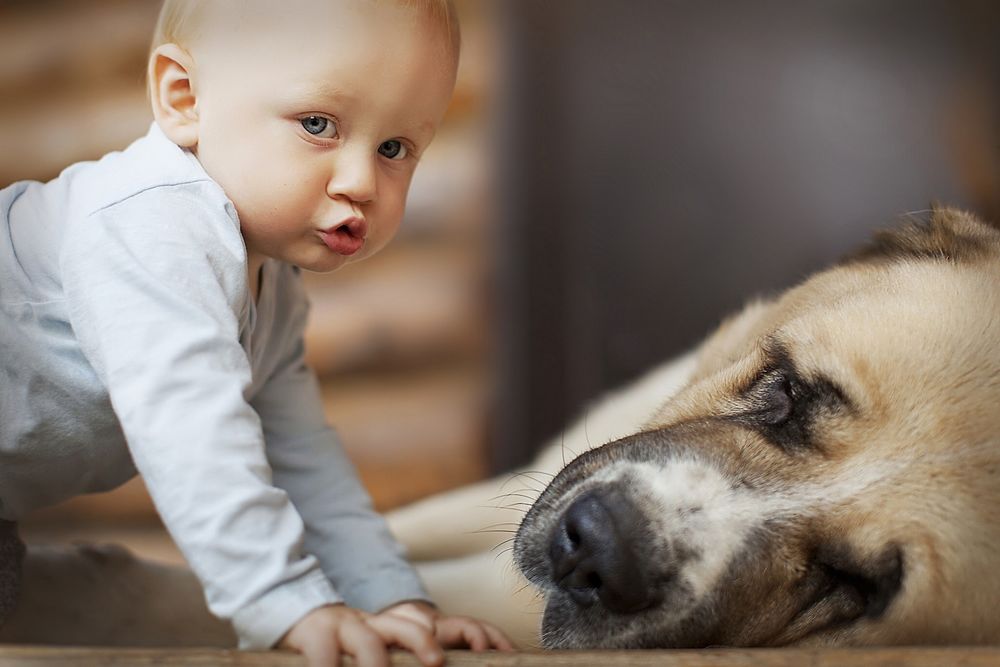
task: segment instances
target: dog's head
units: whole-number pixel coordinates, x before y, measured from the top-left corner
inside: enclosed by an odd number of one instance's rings
[[[527,514],[516,537],[515,558],[520,569],[547,597],[542,640],[547,647],[643,648],[718,645],[852,644],[995,641],[1000,638],[1000,576],[995,563],[1000,544],[1000,232],[959,211],[937,210],[930,220],[880,235],[868,249],[767,303],[757,303],[726,324],[703,345],[694,377],[633,435],[582,454],[560,472]]]

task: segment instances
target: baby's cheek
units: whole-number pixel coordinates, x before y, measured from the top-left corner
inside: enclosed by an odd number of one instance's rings
[[[384,202],[388,205],[383,209],[378,226],[377,233],[378,238],[375,240],[378,250],[394,238],[400,229],[405,212],[405,199],[401,197],[395,202]]]

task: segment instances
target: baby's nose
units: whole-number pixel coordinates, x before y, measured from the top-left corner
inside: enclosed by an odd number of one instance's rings
[[[345,154],[335,162],[332,175],[327,187],[327,195],[333,198],[342,197],[358,203],[366,203],[374,200],[377,194],[376,179],[376,167],[375,160],[372,156]]]

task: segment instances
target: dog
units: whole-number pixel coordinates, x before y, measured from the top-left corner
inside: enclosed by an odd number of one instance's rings
[[[1000,548],[1000,231],[957,209],[934,209],[930,218],[880,233],[864,250],[773,299],[754,302],[725,322],[700,347],[603,401],[516,476],[526,488],[499,478],[420,502],[390,515],[391,525],[416,559],[434,598],[449,612],[473,614],[495,622],[523,644],[586,649],[727,646],[825,646],[995,642],[1000,640],[1000,580],[995,561]],[[517,527],[512,544],[498,548],[493,530],[507,531]]]

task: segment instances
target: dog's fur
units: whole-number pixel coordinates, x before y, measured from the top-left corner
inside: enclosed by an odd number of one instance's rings
[[[756,302],[718,329],[697,351],[653,374],[593,410],[518,477],[528,489],[503,488],[498,479],[428,501],[393,515],[393,525],[417,558],[439,560],[423,568],[442,607],[490,618],[529,642],[537,631],[542,603],[509,567],[511,557],[459,532],[518,519],[531,502],[513,545],[513,560],[546,601],[541,639],[545,647],[665,647],[719,645],[845,645],[997,642],[1000,638],[1000,576],[995,563],[1000,547],[1000,232],[957,210],[935,210],[931,220],[882,233],[862,252],[769,302]],[[562,465],[562,451],[585,452],[561,470],[536,501],[537,492]],[[490,519],[476,507],[496,503],[507,516]]]
[[[885,233],[863,252],[771,301],[752,303],[691,353],[664,366],[593,408],[523,472],[438,496],[391,514],[390,520],[443,610],[494,620],[522,644],[556,647],[622,647],[813,644],[983,643],[1000,641],[1000,581],[995,562],[1000,546],[1000,232],[959,211],[938,210],[930,220]],[[29,546],[20,608],[0,632],[0,642],[232,645],[232,631],[209,616],[190,572],[144,563],[114,549],[35,550]],[[503,543],[520,524],[512,550]]]

